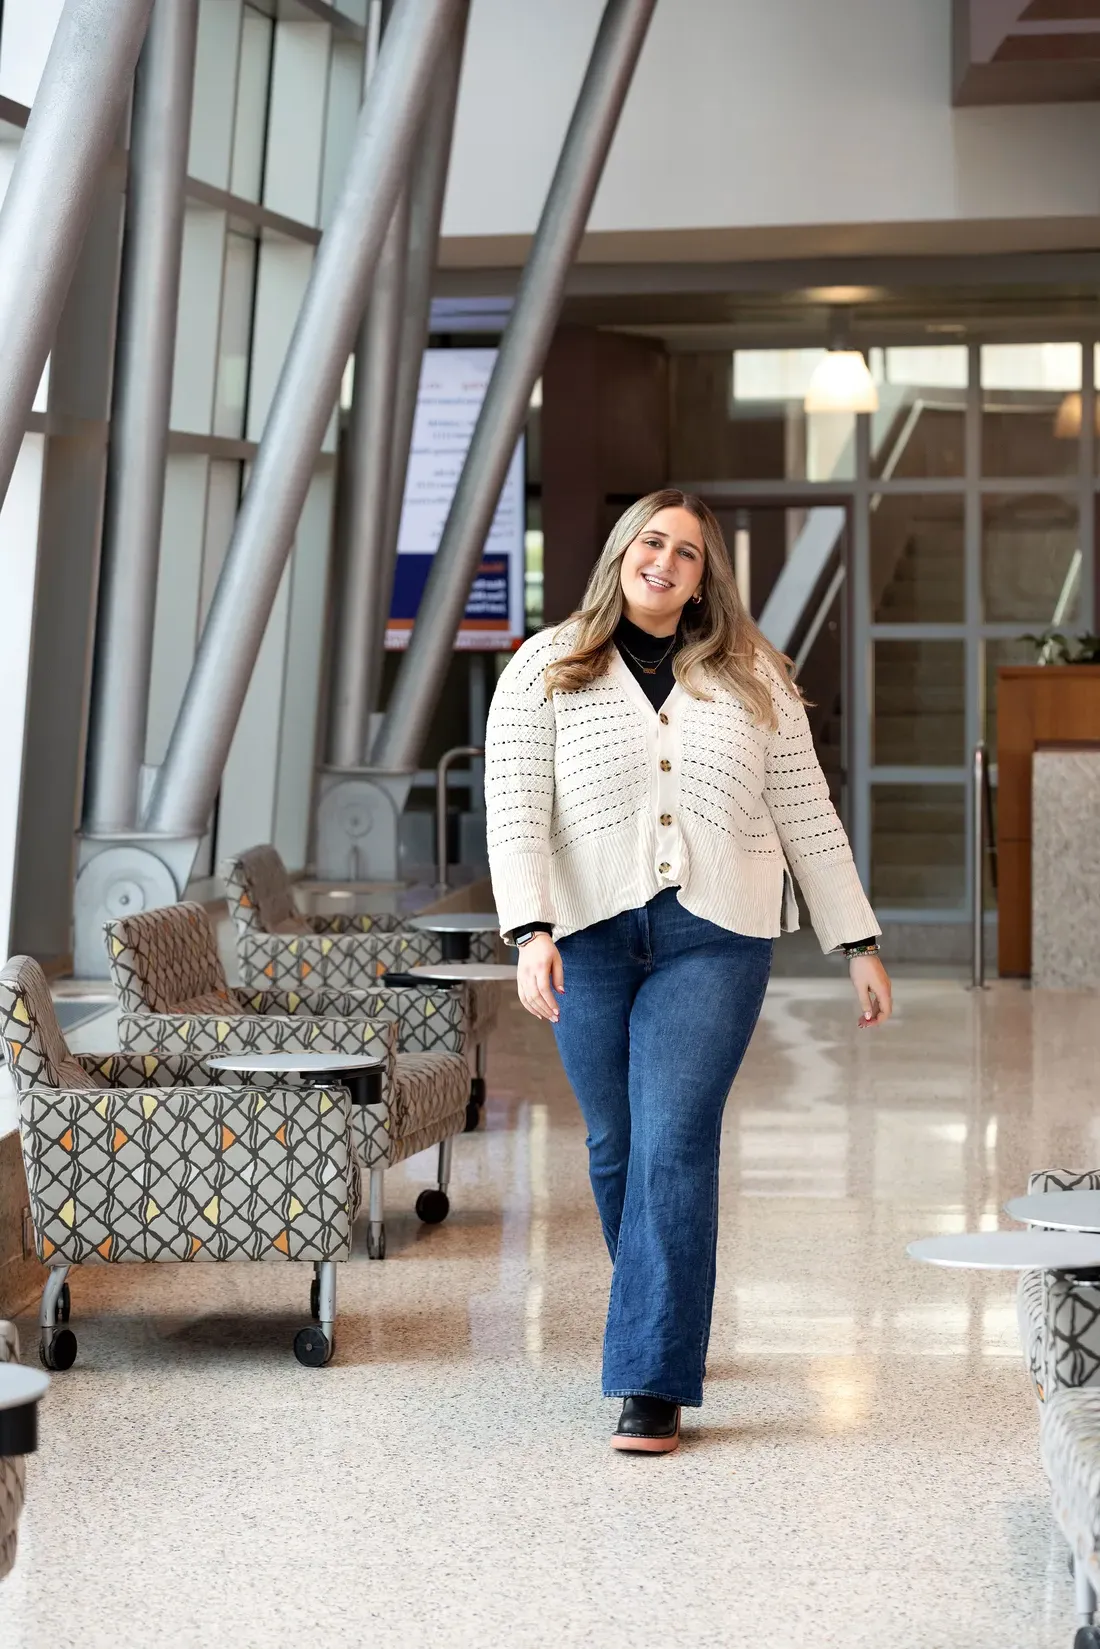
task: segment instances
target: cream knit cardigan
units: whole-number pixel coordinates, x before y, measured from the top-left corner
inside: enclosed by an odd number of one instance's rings
[[[714,685],[710,702],[697,700],[677,684],[658,714],[615,649],[608,673],[585,689],[545,696],[544,669],[567,650],[569,637],[547,630],[525,642],[505,668],[491,704],[486,739],[487,838],[494,895],[503,934],[534,921],[552,922],[556,939],[647,902],[664,888],[679,886],[679,902],[692,913],[736,933],[764,938],[799,926],[788,865],[797,877],[824,951],[881,932],[862,888],[815,751],[804,707],[777,679],[771,679],[778,729],[758,728],[733,693]],[[775,674],[763,661],[757,666],[767,678]]]

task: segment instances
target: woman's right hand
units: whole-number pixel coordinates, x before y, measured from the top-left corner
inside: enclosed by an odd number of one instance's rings
[[[518,978],[518,996],[525,1009],[535,1016],[553,1023],[559,1019],[559,1007],[554,992],[564,993],[564,975],[561,955],[550,934],[540,932],[519,949]]]

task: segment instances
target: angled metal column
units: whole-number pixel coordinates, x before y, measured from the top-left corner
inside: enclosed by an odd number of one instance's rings
[[[134,69],[148,22],[152,0],[66,0],[0,213],[0,501],[6,494],[104,170],[125,111]]]
[[[385,535],[383,539],[375,647],[376,660],[370,707],[377,705],[387,624],[391,606],[401,512],[418,396],[423,354],[428,342],[433,278],[436,268],[457,101],[469,13],[469,0],[464,0],[439,69],[433,97],[421,134],[411,193],[404,311],[394,404],[390,478]]]
[[[144,762],[156,585],[164,494],[199,0],[156,0],[136,79],[132,121],[101,574],[85,800],[85,830],[94,834],[135,828],[138,816],[140,771]]]
[[[458,0],[398,0],[359,122],[350,164],[332,221],[323,238],[272,403],[257,458],[145,822],[146,831],[184,834],[205,828],[323,439],[400,187],[407,171],[424,103]]]
[[[342,590],[335,637],[328,761],[333,768],[355,768],[369,760],[369,730],[381,683],[386,626],[391,603],[401,505],[423,353],[427,339],[431,297],[468,6],[464,0],[441,60],[418,142],[413,182],[401,192],[377,270],[367,313],[356,347],[356,379],[347,445],[347,483]]]
[[[374,643],[382,584],[381,556],[386,525],[391,463],[394,400],[403,309],[409,209],[408,188],[402,188],[389,225],[355,352],[355,381],[346,454],[347,491],[344,517],[343,576],[335,633],[329,761],[334,767],[357,767],[365,761],[378,662]]]
[[[357,768],[365,758],[372,701],[368,684],[373,674],[372,638],[378,594],[378,561],[384,529],[398,344],[405,275],[409,193],[407,182],[398,196],[355,345],[354,387],[342,468],[343,482],[337,508],[339,585],[335,623],[327,750],[328,763],[337,768]],[[368,48],[364,63],[364,96],[377,63],[377,47],[392,17],[394,0],[382,0],[378,19],[379,33],[373,52]]]
[[[377,765],[394,768],[416,765],[443,683],[453,645],[512,454],[559,313],[567,274],[578,245],[657,0],[608,0],[584,79],[465,464],[426,587],[409,648],[403,660],[374,755]]]

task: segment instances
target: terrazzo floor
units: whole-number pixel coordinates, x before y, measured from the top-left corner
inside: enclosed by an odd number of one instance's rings
[[[581,1649],[818,1645],[847,1649],[1071,1649],[1072,1591],[1036,1451],[1037,1419],[1018,1352],[1011,1281],[992,1274],[939,1272],[907,1262],[903,1245],[915,1235],[1006,1223],[998,1211],[1033,1166],[1100,1162],[1100,1018],[1094,998],[1043,994],[1002,983],[977,997],[954,982],[904,982],[896,1022],[880,1034],[858,1033],[843,981],[776,980],[726,1118],[719,1280],[707,1406],[687,1419],[683,1450],[667,1459],[614,1455],[606,1444],[617,1407],[598,1398],[599,1345],[609,1271],[587,1187],[583,1135],[547,1030],[511,1004],[493,1048],[487,1130],[456,1142],[452,1216],[442,1228],[419,1227],[411,1206],[433,1165],[425,1155],[389,1176],[388,1260],[343,1268],[337,1361],[322,1372],[298,1367],[289,1347],[306,1311],[308,1267],[91,1268],[72,1277],[78,1366],[55,1378],[44,1408],[17,1568],[0,1590],[2,1649],[345,1649]]]

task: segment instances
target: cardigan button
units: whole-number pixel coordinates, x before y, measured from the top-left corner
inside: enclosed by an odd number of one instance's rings
[[[668,725],[670,721],[666,713],[662,712],[659,715],[659,720],[662,725]]]
[[[672,822],[672,817],[670,813],[665,813],[660,816],[660,822],[662,826],[669,826]]]
[[[667,862],[662,862],[658,867],[659,873],[663,875],[667,874],[670,870],[670,864]]]
[[[669,760],[663,759],[660,763],[660,770],[663,772],[667,772],[671,771],[671,764]]]

